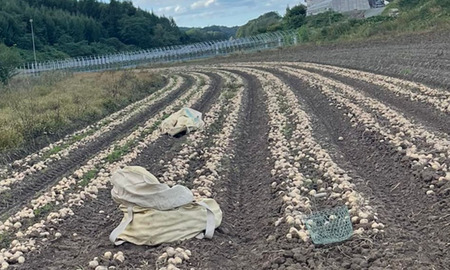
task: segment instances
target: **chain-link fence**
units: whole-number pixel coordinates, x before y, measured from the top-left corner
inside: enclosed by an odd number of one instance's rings
[[[30,74],[37,74],[44,72],[59,70],[65,70],[79,72],[95,71],[139,66],[152,63],[165,63],[185,61],[196,59],[227,55],[238,52],[249,52],[259,50],[264,50],[294,45],[298,43],[297,31],[291,31],[282,31],[262,34],[250,37],[219,41],[214,41],[183,45],[172,46],[153,49],[130,52],[125,52],[113,54],[73,58],[68,59],[25,64],[18,68],[18,72],[23,75]]]

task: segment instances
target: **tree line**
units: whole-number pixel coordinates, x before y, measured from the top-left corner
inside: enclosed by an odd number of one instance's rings
[[[131,1],[110,0],[110,3],[99,2],[98,0],[0,0],[0,42],[19,52],[24,61],[33,62],[31,28],[30,19],[33,19],[33,24],[38,61],[62,58],[112,53],[116,52],[184,44],[222,38],[226,36],[217,29],[213,31],[193,30],[189,33],[180,30],[173,19],[160,16],[133,6]]]
[[[306,19],[307,7],[301,4],[295,6],[291,8],[289,6],[286,8],[286,12],[284,16],[280,16],[277,12],[269,12],[262,15],[255,19],[249,21],[244,25],[239,28],[236,35],[238,37],[245,37],[259,34],[264,33],[277,31],[281,30],[285,30],[296,29],[300,27],[305,23]]]

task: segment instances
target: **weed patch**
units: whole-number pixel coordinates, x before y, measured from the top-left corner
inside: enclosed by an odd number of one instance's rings
[[[4,234],[0,234],[0,249],[7,248],[9,247],[12,241],[12,239],[11,235],[10,235],[6,233],[2,233]]]
[[[88,185],[92,179],[96,177],[98,173],[98,169],[92,169],[83,175],[82,179],[79,183],[80,186],[84,187]]]
[[[108,155],[105,159],[107,162],[112,163],[120,160],[121,157],[130,151],[131,147],[136,144],[136,141],[135,140],[131,140],[122,146],[116,146],[113,151],[113,152]]]
[[[39,218],[42,217],[47,214],[53,209],[55,205],[51,203],[49,203],[41,207],[34,210],[33,212],[35,216],[35,218]]]

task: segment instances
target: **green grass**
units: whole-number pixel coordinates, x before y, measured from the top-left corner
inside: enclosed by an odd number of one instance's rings
[[[294,126],[292,124],[288,123],[289,124],[286,124],[283,128],[282,132],[284,136],[288,139],[292,138],[292,137],[294,130]]]
[[[145,97],[161,88],[165,81],[162,76],[144,71],[138,72],[128,70],[124,71],[113,71],[94,73],[84,73],[76,74],[59,72],[43,74],[39,77],[18,77],[13,79],[8,86],[0,86],[0,153],[21,148],[34,142],[36,138],[44,138],[56,134],[62,135],[69,130],[91,124],[129,104]],[[90,133],[78,135],[72,138],[68,143],[80,140]],[[68,146],[62,146],[51,150],[56,153]]]
[[[229,83],[225,85],[225,89],[227,90],[221,95],[227,100],[230,100],[235,97],[239,89],[242,85],[235,83]]]
[[[428,31],[443,29],[450,29],[450,0],[397,0],[390,3],[381,15],[365,19],[352,19],[339,13],[329,12],[307,17],[306,23],[298,30],[301,43],[313,43],[318,44],[339,41],[349,41],[366,40],[370,38],[389,37],[408,33]],[[389,17],[390,10],[394,8],[399,8],[399,15],[395,17]]]
[[[409,69],[403,69],[400,73],[403,75],[407,75],[411,74],[412,70],[408,68]]]
[[[65,145],[59,145],[61,146],[56,146],[51,149],[43,155],[44,160],[45,159],[51,156],[52,155],[59,153],[59,152],[65,148],[66,148]]]
[[[35,218],[44,216],[44,215],[49,213],[53,209],[55,205],[51,203],[49,203],[41,207],[34,210],[33,212],[35,216]]]
[[[278,103],[279,107],[281,113],[286,114],[290,114],[291,110],[291,109],[287,102],[285,97],[281,95],[278,95],[277,98]]]
[[[95,133],[95,130],[89,130],[85,132],[85,133],[72,136],[69,140],[69,143],[67,144],[70,144],[80,141],[85,138]]]
[[[4,233],[5,234],[0,234],[0,249],[7,248],[9,247],[13,239],[12,239],[11,235]]]
[[[83,175],[82,179],[79,183],[80,186],[84,187],[88,185],[92,179],[96,177],[98,173],[98,169],[92,169]]]
[[[10,199],[11,199],[12,195],[10,191],[11,190],[7,190],[3,192],[2,192],[0,197],[0,201],[5,202]]]
[[[59,152],[63,149],[63,146],[56,146],[49,151],[49,155],[51,155],[55,154]]]
[[[159,120],[155,122],[148,131],[148,132],[145,133],[148,134],[152,132],[158,128],[161,124],[163,120]]]
[[[122,156],[129,152],[132,146],[133,146],[137,143],[136,142],[135,140],[131,140],[127,142],[126,143],[126,144],[122,146],[116,146],[113,151],[113,152],[108,155],[105,159],[107,162],[112,163],[120,160]]]

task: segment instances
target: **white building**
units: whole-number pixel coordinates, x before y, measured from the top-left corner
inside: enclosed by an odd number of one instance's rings
[[[313,15],[328,11],[345,12],[357,10],[367,10],[371,8],[370,3],[369,5],[369,0],[307,0],[307,15]]]

